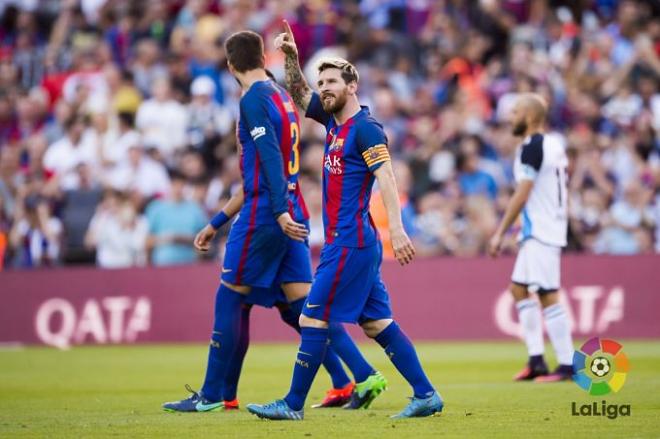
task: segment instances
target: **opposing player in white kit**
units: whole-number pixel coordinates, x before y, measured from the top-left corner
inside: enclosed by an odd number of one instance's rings
[[[514,167],[514,174],[517,186],[498,227],[490,242],[489,251],[492,256],[498,256],[505,232],[522,212],[522,226],[519,238],[519,250],[512,276],[511,292],[514,298],[529,355],[528,365],[513,379],[549,382],[568,380],[573,376],[572,365],[573,347],[568,318],[564,309],[558,302],[558,290],[560,286],[560,249],[566,245],[567,227],[567,169],[568,160],[563,146],[556,137],[542,133],[548,106],[540,96],[533,94],[523,94],[517,100],[512,112],[513,135],[525,137],[517,151]],[[549,373],[544,358],[543,327],[538,302],[529,293],[536,293],[540,299],[547,332],[556,353],[559,365],[553,373]]]

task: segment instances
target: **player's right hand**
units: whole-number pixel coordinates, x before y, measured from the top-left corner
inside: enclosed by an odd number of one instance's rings
[[[283,232],[292,239],[297,241],[304,242],[308,236],[309,232],[306,227],[302,224],[298,223],[293,220],[288,212],[285,212],[278,217],[277,220]]]
[[[409,263],[413,260],[415,253],[415,249],[410,239],[403,229],[390,231],[390,237],[395,257],[400,264],[401,265],[405,265]]]
[[[503,239],[503,236],[499,233],[495,233],[489,241],[488,252],[491,257],[496,257],[498,256],[500,252]]]
[[[206,252],[210,249],[210,245],[217,231],[208,223],[201,231],[196,234],[194,241],[194,246],[197,250],[202,252]]]
[[[287,21],[283,19],[283,24],[284,32],[279,34],[274,41],[275,48],[280,50],[287,55],[295,55],[297,58],[298,52],[293,33]]]

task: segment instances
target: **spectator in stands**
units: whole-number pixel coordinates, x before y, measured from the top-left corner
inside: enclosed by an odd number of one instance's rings
[[[98,182],[94,177],[92,168],[88,163],[82,162],[76,166],[79,184],[77,188],[63,191],[60,200],[61,205],[60,210],[63,228],[62,259],[64,263],[73,264],[85,264],[94,263],[94,254],[84,244],[84,237],[96,209],[102,198],[102,190]]]
[[[498,190],[496,182],[492,176],[479,168],[480,155],[477,146],[474,142],[462,142],[461,149],[457,159],[457,168],[459,169],[458,182],[462,193],[466,196],[479,195],[488,197],[491,200],[495,200]]]
[[[20,195],[17,205],[13,227],[10,233],[10,244],[14,250],[15,258],[14,265],[21,268],[31,268],[57,265],[59,262],[62,231],[62,225],[60,220],[52,215],[48,201],[35,194]]]
[[[116,129],[110,128],[105,136],[101,136],[99,154],[101,158],[104,168],[111,168],[128,160],[128,152],[131,147],[137,146],[142,142],[139,133],[135,130],[134,121],[134,114],[129,112],[120,112],[117,116],[117,125]],[[106,123],[109,123],[110,115],[103,115],[106,119]]]
[[[198,258],[193,246],[193,239],[197,232],[207,224],[208,218],[203,209],[198,203],[186,200],[184,196],[184,189],[186,182],[183,176],[177,172],[170,172],[171,190],[167,198],[152,201],[146,208],[145,213],[149,226],[149,237],[147,243],[151,253],[151,262],[155,265],[168,265],[183,264],[195,262]]]
[[[141,205],[149,200],[153,198],[166,196],[169,192],[170,184],[166,168],[159,162],[152,159],[145,153],[143,145],[140,142],[129,146],[126,160],[116,165],[109,173],[105,184],[118,191],[130,193],[133,198]]]
[[[191,1],[162,2],[91,1],[68,0],[60,2],[9,2],[10,15],[0,27],[0,185],[8,230],[15,230],[19,194],[38,194],[46,198],[79,188],[78,163],[88,163],[101,186],[125,190],[139,211],[145,203],[169,195],[166,167],[186,174],[185,198],[203,200],[208,213],[215,213],[237,187],[240,169],[234,132],[240,89],[227,70],[222,40],[237,29],[250,28],[266,36],[278,32],[284,15],[301,41],[300,57],[312,71],[317,50],[345,55],[364,72],[359,90],[372,101],[365,102],[385,126],[392,158],[411,171],[408,211],[415,213],[416,243],[421,254],[471,255],[480,252],[482,231],[488,229],[493,214],[501,215],[512,188],[512,158],[520,140],[512,137],[506,119],[517,92],[539,92],[550,104],[548,132],[561,137],[569,153],[570,251],[633,252],[660,251],[660,10],[656,2],[637,0],[590,2],[509,1],[433,2],[386,2],[362,0],[356,8],[348,2],[304,2],[300,8],[287,7],[286,2],[225,2]],[[301,118],[301,182],[309,188],[308,204],[315,207],[325,136],[322,128]],[[266,50],[266,63],[278,78],[283,70],[282,56],[271,47]],[[401,170],[397,178],[404,180],[408,171]],[[65,210],[54,210],[61,220]],[[505,245],[515,245],[513,234]]]
[[[215,94],[216,86],[212,79],[207,76],[199,76],[192,82],[191,89],[192,100],[187,108],[188,117],[187,122],[187,143],[200,152],[209,168],[217,166],[218,162],[215,149],[220,142],[221,138],[229,134],[234,127],[232,114],[225,108],[216,103],[213,98]]]
[[[650,251],[652,240],[649,231],[654,224],[653,213],[650,206],[650,200],[652,196],[652,192],[646,189],[637,181],[632,181],[625,187],[622,199],[611,205],[603,223],[603,229],[594,244],[594,251],[598,253],[631,254]]]
[[[131,68],[136,86],[143,96],[150,96],[155,93],[153,87],[156,82],[168,76],[168,72],[165,65],[161,61],[160,49],[155,41],[148,39],[143,39],[135,45],[135,58],[132,63]]]
[[[173,160],[174,154],[186,144],[186,133],[187,113],[185,107],[170,97],[170,80],[163,77],[155,80],[151,88],[153,97],[141,103],[136,116],[136,125],[142,135],[142,140],[145,146],[156,148],[167,162]]]
[[[149,231],[149,226],[145,217],[138,213],[134,205],[124,193],[110,190],[105,193],[102,203],[98,207],[91,221],[85,237],[85,245],[88,250],[95,251],[97,266],[104,268],[124,268],[134,266],[144,266],[147,262],[147,251],[146,244]]]
[[[43,164],[47,173],[58,182],[59,187],[63,190],[75,189],[79,186],[78,175],[75,167],[82,162],[88,163],[91,167],[96,167],[99,158],[94,131],[88,128],[88,120],[84,115],[76,114],[65,122],[65,136],[49,146],[43,158]]]

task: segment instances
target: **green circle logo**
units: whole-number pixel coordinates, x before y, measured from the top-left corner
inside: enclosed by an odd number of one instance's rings
[[[573,358],[573,378],[576,384],[590,394],[596,396],[605,395],[611,392],[618,392],[623,386],[630,367],[628,359],[623,350],[621,344],[613,340],[594,337],[583,344],[579,350],[575,351]]]

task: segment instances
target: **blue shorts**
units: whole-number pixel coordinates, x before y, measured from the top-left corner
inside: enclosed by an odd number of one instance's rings
[[[381,279],[380,270],[382,259],[382,245],[379,241],[377,244],[363,248],[352,248],[326,244],[321,251],[320,260],[309,295],[302,312],[307,317],[330,322],[362,323],[366,321],[392,318],[392,313],[389,298],[386,288]]]
[[[271,308],[278,303],[288,303],[288,302],[282,290],[280,285],[276,285],[270,288],[253,288],[245,298],[243,303],[250,305],[255,305],[267,308]]]
[[[226,246],[221,278],[225,282],[236,285],[249,286],[255,289],[255,304],[266,306],[272,306],[280,296],[279,286],[283,283],[302,282],[311,284],[312,274],[310,252],[308,243],[293,240],[286,236],[277,224],[269,225],[250,226],[243,224],[235,223],[231,228]],[[258,289],[264,289],[267,291],[256,291]],[[268,296],[273,296],[272,302]]]

